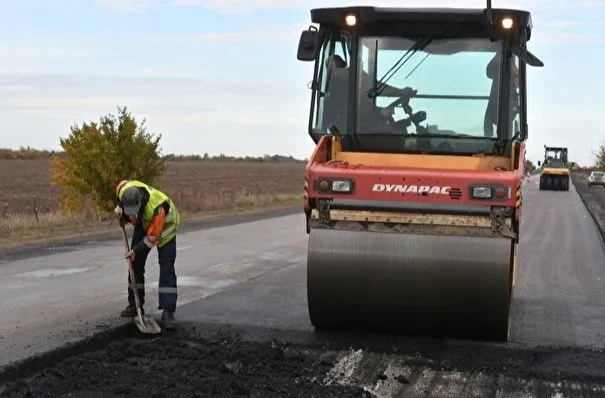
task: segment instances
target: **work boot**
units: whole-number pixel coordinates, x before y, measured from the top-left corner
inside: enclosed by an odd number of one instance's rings
[[[165,329],[172,330],[175,328],[174,321],[174,312],[171,312],[165,309],[164,308],[162,315],[162,322]]]
[[[136,307],[134,304],[129,304],[120,314],[121,317],[133,317],[137,316],[137,312]],[[144,315],[144,311],[145,310],[141,309],[142,315]]]

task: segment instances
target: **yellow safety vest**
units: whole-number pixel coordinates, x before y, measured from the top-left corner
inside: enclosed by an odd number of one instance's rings
[[[152,187],[140,181],[134,180],[130,180],[121,186],[118,193],[118,197],[122,202],[122,197],[125,190],[130,187],[145,188],[149,194],[149,199],[143,211],[142,224],[144,229],[147,230],[156,209],[165,202],[169,202],[170,209],[165,216],[165,225],[157,246],[161,247],[171,240],[176,235],[180,222],[180,215],[173,201],[165,194],[159,190]]]

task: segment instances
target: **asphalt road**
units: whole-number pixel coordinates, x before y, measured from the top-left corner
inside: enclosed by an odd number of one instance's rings
[[[587,351],[574,356],[565,351],[543,357],[527,348],[538,345],[605,348],[605,253],[603,243],[593,220],[572,185],[569,192],[540,192],[533,180],[524,187],[524,217],[512,319],[511,342],[505,346],[518,351],[495,355],[498,345],[468,344],[463,342],[404,343],[376,338],[377,347],[350,351],[344,349],[361,341],[343,339],[335,346],[333,337],[313,333],[307,316],[305,282],[306,237],[301,214],[180,234],[177,269],[180,297],[177,319],[200,336],[209,336],[219,330],[234,330],[251,340],[277,340],[327,347],[335,353],[334,365],[324,374],[326,383],[363,387],[381,395],[389,395],[402,389],[401,383],[388,383],[389,378],[369,381],[369,374],[389,373],[407,378],[406,391],[417,389],[420,395],[428,389],[454,397],[474,385],[478,392],[495,390],[531,394],[562,391],[605,391],[605,358]],[[90,335],[96,331],[123,323],[118,314],[126,302],[126,276],[121,242],[88,247],[75,251],[0,264],[0,347],[3,365]],[[473,371],[436,370],[425,349],[421,366],[401,365],[404,359],[418,358],[410,349],[421,345],[441,359],[448,356],[455,362],[477,365]],[[155,308],[157,301],[157,259],[153,253],[147,266],[147,310]],[[558,385],[547,377],[536,377],[536,373],[575,378],[574,373],[581,379],[596,379],[591,382],[568,381]],[[508,375],[502,369],[520,367],[519,362],[534,370]],[[500,373],[481,373],[487,357]],[[482,357],[461,359],[470,352]],[[388,352],[394,347],[399,347],[400,353]]]
[[[596,225],[598,226],[601,231],[601,235],[605,236],[605,188],[597,186],[594,186],[589,188],[587,184],[587,178],[590,173],[584,172],[573,172],[572,175],[578,191],[581,195],[586,206],[593,210]]]
[[[0,366],[85,338],[101,330],[110,328],[126,322],[119,318],[119,313],[127,303],[127,282],[123,243],[119,241],[90,246],[78,250],[0,264],[0,352]],[[296,264],[303,264],[305,256],[305,230],[297,224],[301,216],[290,216],[267,220],[184,233],[178,237],[177,267],[179,291],[179,305],[211,295],[226,288]],[[157,306],[157,285],[158,277],[157,252],[153,251],[149,257],[146,272],[146,310],[151,313]]]
[[[520,260],[514,296],[512,340],[525,343],[596,347],[605,348],[605,258],[603,241],[591,216],[578,195],[575,186],[570,186],[570,192],[538,191],[537,178],[524,189],[524,220],[519,252]]]

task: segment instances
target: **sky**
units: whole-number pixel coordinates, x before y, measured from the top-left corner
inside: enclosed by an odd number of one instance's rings
[[[21,0],[0,2],[0,105],[0,147],[17,148],[21,146],[60,150],[59,137],[66,137],[74,124],[98,120],[100,116],[116,112],[118,106],[126,106],[138,120],[145,119],[149,132],[162,135],[163,153],[250,155],[281,154],[307,159],[314,148],[307,131],[312,63],[297,61],[296,54],[300,31],[310,25],[310,8],[348,5],[470,7],[485,7],[484,0],[457,0],[455,6],[444,0],[387,0],[370,2],[302,0]],[[602,71],[605,54],[604,32],[605,0],[492,0],[494,7],[518,7],[532,12],[534,28],[529,47],[545,64],[544,68],[532,68],[529,73],[529,135],[527,156],[535,162],[543,157],[543,144],[569,147],[570,158],[582,164],[591,164],[595,158],[592,153],[605,138],[602,121],[605,104],[599,101],[605,88],[605,75]]]

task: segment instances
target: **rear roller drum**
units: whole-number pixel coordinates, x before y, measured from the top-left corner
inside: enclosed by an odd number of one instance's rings
[[[444,336],[496,340],[506,340],[508,336],[514,254],[512,243],[509,239],[436,236],[320,229],[311,229],[309,239],[307,287],[309,313],[312,324],[319,329],[347,329],[392,332],[413,335]]]

